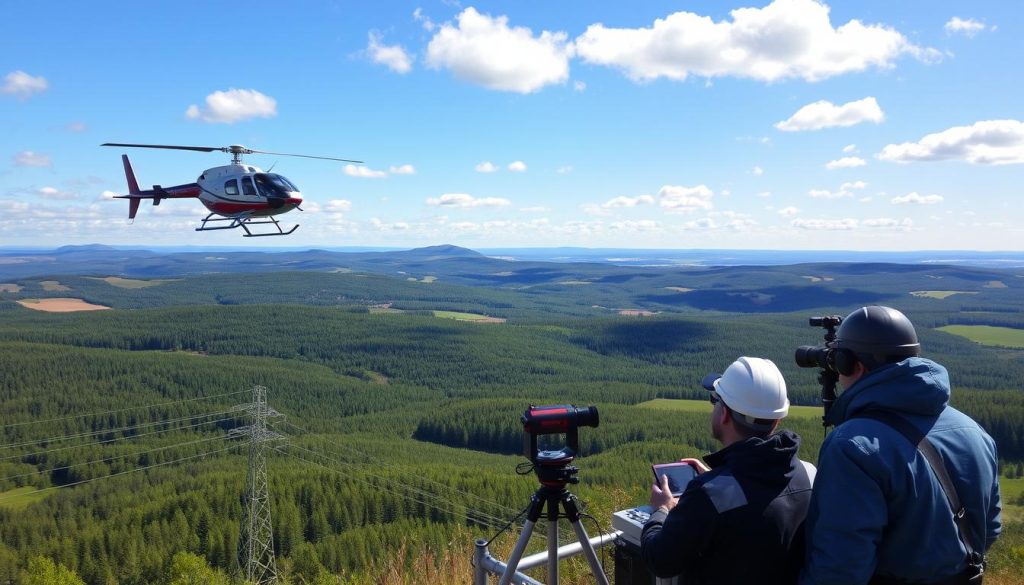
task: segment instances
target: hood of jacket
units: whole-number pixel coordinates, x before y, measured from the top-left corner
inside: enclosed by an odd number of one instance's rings
[[[943,366],[925,358],[911,357],[900,362],[884,366],[866,374],[840,395],[833,404],[828,417],[829,424],[838,425],[866,409],[880,409],[913,415],[928,416],[938,416],[949,402],[950,394],[950,385],[947,371]]]
[[[756,437],[737,442],[716,452],[705,456],[704,459],[712,469],[726,465],[744,476],[758,478],[766,482],[786,481],[783,475],[778,472],[779,468],[787,469],[796,464],[801,438],[793,431],[783,430],[763,439]]]

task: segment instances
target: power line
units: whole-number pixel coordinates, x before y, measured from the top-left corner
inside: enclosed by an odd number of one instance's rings
[[[95,443],[91,443],[72,445],[45,450],[11,455],[4,457],[0,457],[0,461],[36,456],[59,451],[100,445],[105,446],[120,441],[127,440],[131,440],[143,437],[155,435],[171,431],[178,431],[195,428],[204,425],[213,424],[237,418],[233,416],[184,426],[181,426],[128,436],[123,436],[116,438],[99,441]]]
[[[160,420],[117,428],[103,429],[71,435],[64,435],[12,444],[0,445],[0,449],[19,447],[41,443],[61,442],[60,441],[86,437],[106,433],[112,433],[128,431],[163,424],[168,424],[190,419],[217,416],[234,412],[234,409],[205,414],[194,414],[174,419]]]
[[[0,482],[25,477],[61,470],[65,470],[84,465],[89,465],[94,463],[107,462],[119,459],[141,455],[155,452],[209,441],[217,439],[223,440],[224,438],[221,434],[213,437],[151,449],[123,455],[115,455],[85,462],[74,463],[48,469],[44,469],[17,475],[0,478]]]
[[[133,410],[139,410],[184,403],[230,396],[248,392],[247,390],[243,390],[223,394],[199,397],[174,401],[153,404],[142,406],[84,414],[29,421],[18,423],[4,425],[5,429],[15,428],[20,426],[80,418],[125,412]]]
[[[28,492],[3,495],[0,495],[0,501],[11,498],[29,495],[42,492],[71,487],[103,479],[107,479],[135,472],[172,464],[188,460],[215,454],[230,450],[237,445],[229,445],[228,447],[221,449],[202,453],[181,458],[175,460],[132,469],[104,476],[82,480],[67,484],[38,489]]]

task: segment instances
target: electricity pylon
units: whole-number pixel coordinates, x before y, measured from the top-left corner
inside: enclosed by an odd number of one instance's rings
[[[282,439],[281,435],[267,429],[267,419],[282,416],[267,405],[266,398],[267,389],[262,386],[253,386],[253,402],[237,406],[234,410],[247,413],[252,421],[250,425],[233,429],[229,433],[228,438],[248,437],[249,441],[248,471],[245,493],[243,498],[238,551],[238,562],[244,578],[255,585],[274,585],[277,581],[277,571],[274,553],[270,503],[264,447],[267,442]]]

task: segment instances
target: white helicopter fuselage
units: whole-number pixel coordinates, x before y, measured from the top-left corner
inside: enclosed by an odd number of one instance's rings
[[[232,164],[208,169],[202,173],[196,183],[198,190],[197,196],[208,210],[216,214],[227,217],[255,216],[260,217],[276,215],[290,211],[302,204],[301,192],[289,181],[281,175],[265,172],[257,167],[245,164]]]

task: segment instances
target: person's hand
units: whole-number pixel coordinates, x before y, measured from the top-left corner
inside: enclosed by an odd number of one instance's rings
[[[676,505],[676,501],[671,492],[667,475],[660,475],[660,483],[652,484],[650,504],[655,510],[663,506],[670,510]]]

